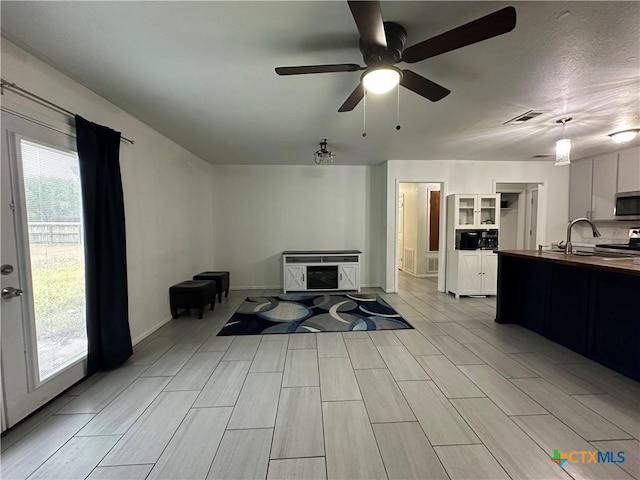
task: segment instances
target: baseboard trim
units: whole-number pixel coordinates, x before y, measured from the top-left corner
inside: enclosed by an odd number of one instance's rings
[[[272,290],[276,289],[278,290],[282,290],[282,285],[272,285],[270,286],[236,286],[230,287],[230,291],[247,290],[257,290],[261,289],[268,290]],[[361,288],[382,288],[380,285],[370,284],[361,284]]]
[[[159,323],[150,329],[143,333],[139,335],[134,339],[132,339],[132,345],[136,345],[151,335],[156,331],[169,322],[172,318],[171,316],[167,316]]]
[[[438,273],[416,274],[410,272],[405,270],[400,269],[402,272],[407,274],[415,278],[436,278],[438,277]]]
[[[269,285],[267,286],[236,286],[230,287],[230,291],[246,290],[250,290],[269,289],[269,290],[273,289],[277,289],[281,290],[282,289],[282,285]]]

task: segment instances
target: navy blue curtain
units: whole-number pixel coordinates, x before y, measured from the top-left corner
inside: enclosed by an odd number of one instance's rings
[[[88,353],[88,374],[120,365],[132,354],[132,348],[128,316],[127,265],[126,256],[125,218],[119,159],[120,133],[103,126],[98,125],[76,116],[77,147],[79,159],[85,233],[85,253]]]

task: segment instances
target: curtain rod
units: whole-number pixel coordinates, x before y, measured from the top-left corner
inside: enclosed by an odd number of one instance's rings
[[[16,85],[15,83],[9,82],[4,79],[0,78],[0,94],[4,94],[4,90],[5,88],[17,94],[51,109],[57,111],[75,119],[75,114],[72,112],[50,101]],[[121,140],[132,145],[136,142],[121,135]],[[39,122],[37,123],[43,124],[43,122]],[[43,125],[48,127],[50,125]]]

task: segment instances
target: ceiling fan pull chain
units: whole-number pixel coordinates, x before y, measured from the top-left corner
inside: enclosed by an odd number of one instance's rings
[[[362,137],[366,137],[367,133],[366,132],[366,99],[367,93],[366,88],[364,88],[363,103],[363,130]]]
[[[398,132],[401,128],[400,121],[400,84],[398,84],[397,87],[397,122],[396,129]]]

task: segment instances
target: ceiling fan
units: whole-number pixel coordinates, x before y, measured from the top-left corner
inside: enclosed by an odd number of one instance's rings
[[[365,70],[358,85],[337,112],[352,111],[365,95],[365,88],[372,93],[383,93],[390,90],[398,84],[434,102],[439,101],[450,93],[448,89],[408,69],[401,70],[393,65],[401,62],[414,63],[469,45],[509,32],[514,29],[516,22],[515,8],[510,6],[502,9],[409,47],[405,49],[406,31],[401,25],[393,22],[383,22],[380,1],[347,1],[360,35],[360,48],[366,68],[356,64],[338,64],[280,67],[274,68],[278,75],[291,75],[342,72],[351,72]]]

